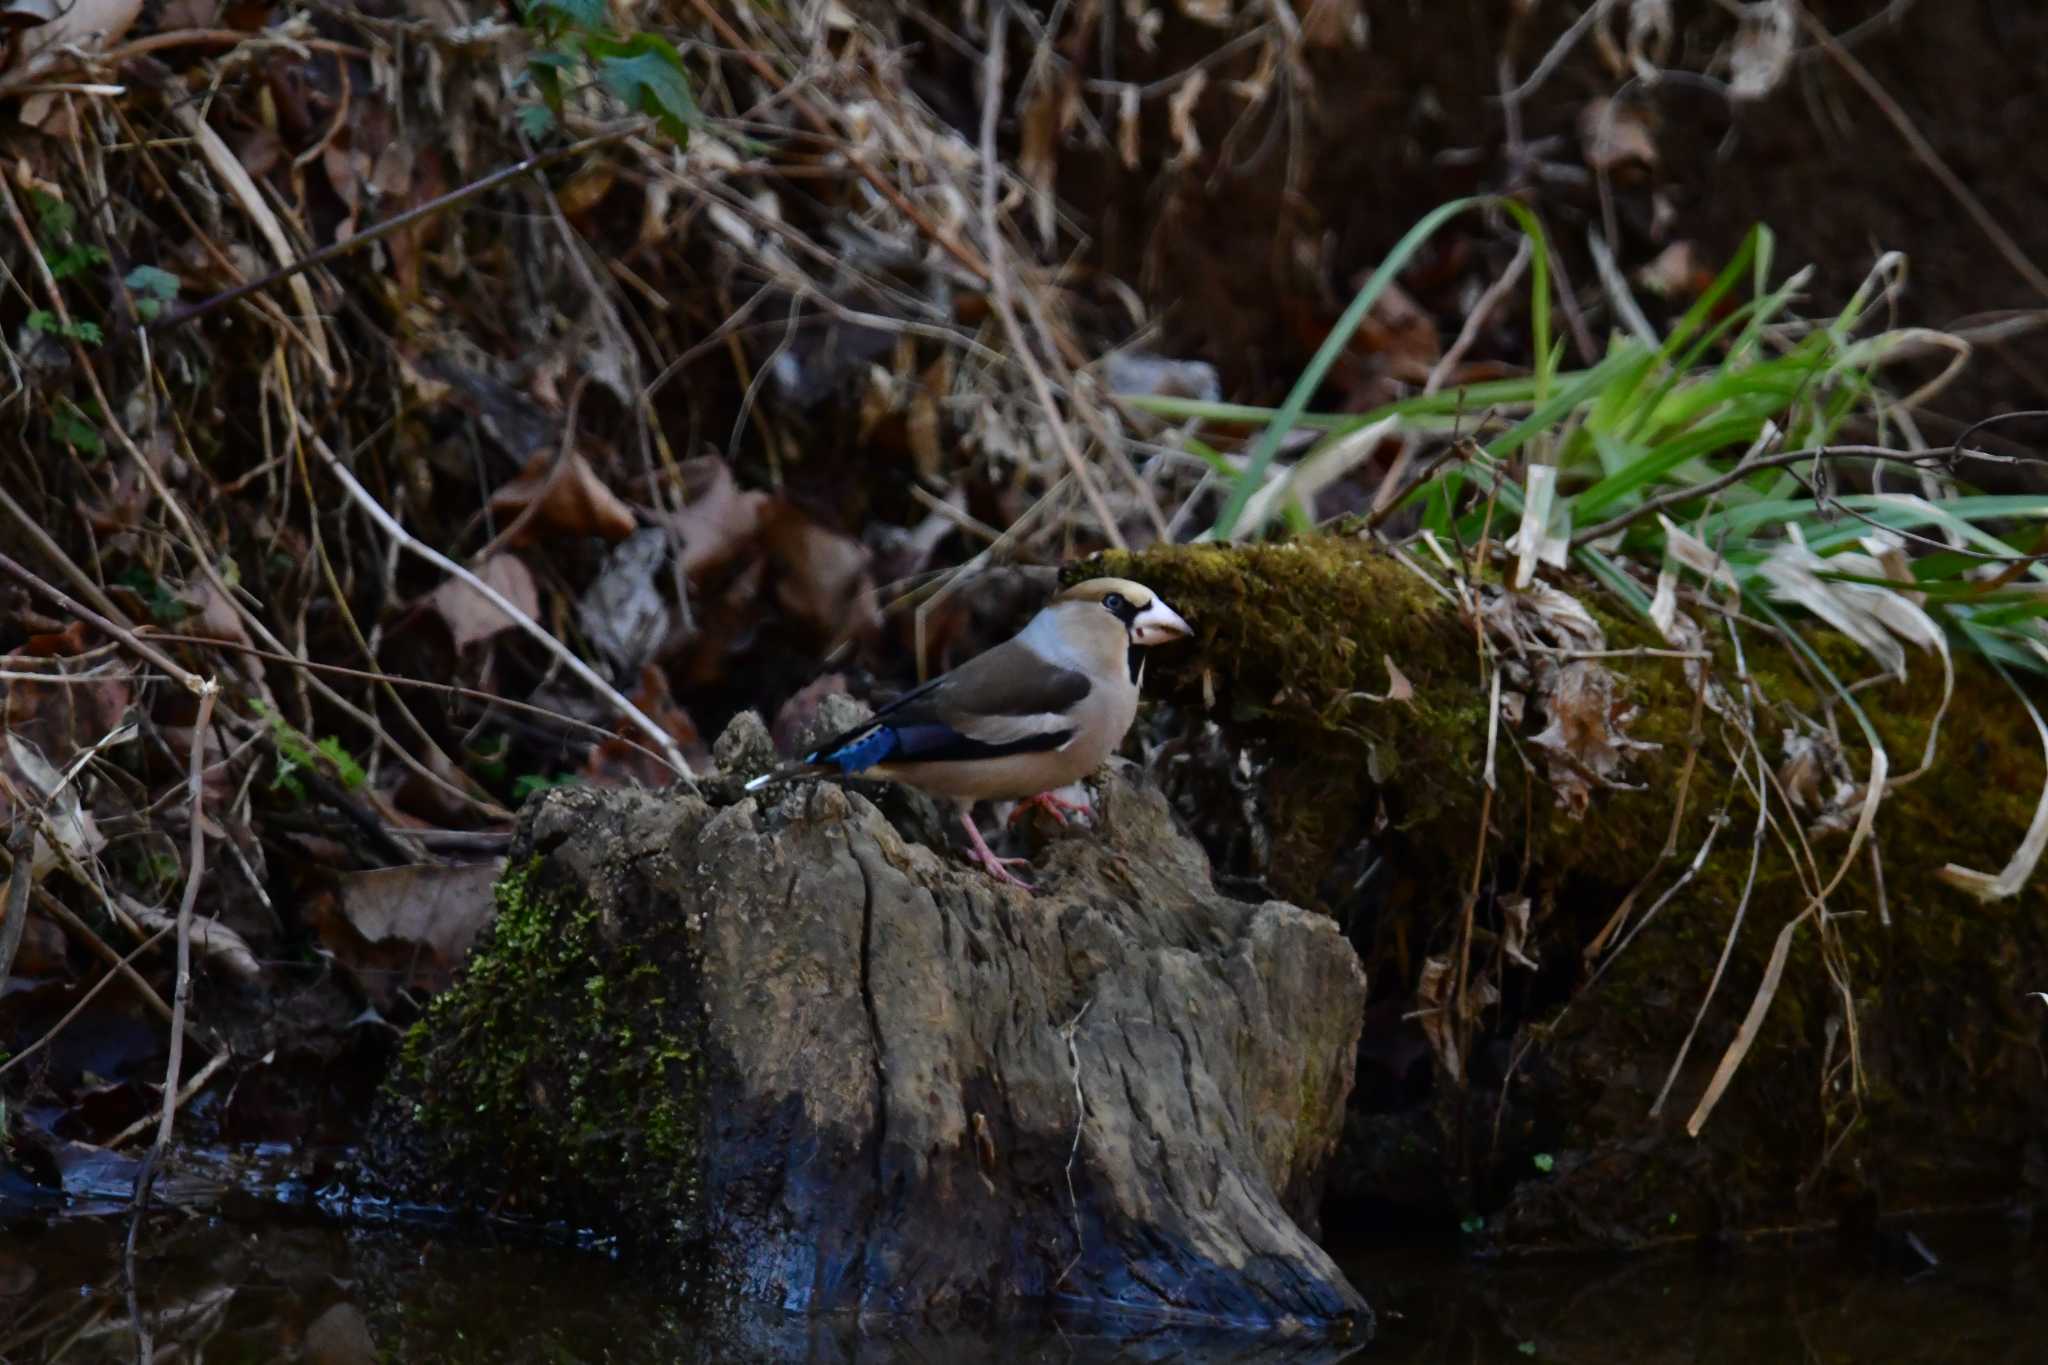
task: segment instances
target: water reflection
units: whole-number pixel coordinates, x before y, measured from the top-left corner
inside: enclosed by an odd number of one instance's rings
[[[165,1361],[524,1362],[691,1365],[784,1361],[869,1365],[899,1362],[1201,1362],[1205,1365],[1327,1365],[1337,1362],[1679,1362],[1706,1365],[1783,1361],[2010,1362],[2048,1360],[2048,1260],[2015,1225],[1994,1221],[1924,1224],[1918,1233],[1942,1264],[1917,1273],[1816,1251],[1476,1265],[1446,1257],[1384,1256],[1354,1260],[1348,1268],[1383,1315],[1380,1339],[1368,1348],[1260,1343],[1074,1320],[999,1330],[888,1319],[803,1320],[766,1312],[721,1316],[715,1323],[686,1311],[672,1288],[600,1255],[531,1247],[489,1247],[421,1232],[170,1214],[151,1220],[138,1244],[139,1308]],[[0,1359],[12,1364],[133,1360],[133,1330],[120,1272],[125,1223],[116,1219],[75,1218],[0,1229]]]

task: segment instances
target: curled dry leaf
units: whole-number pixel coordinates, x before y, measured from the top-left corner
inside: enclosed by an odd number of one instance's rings
[[[490,639],[515,625],[515,620],[464,579],[451,577],[429,594],[426,604],[446,625],[457,652]],[[530,619],[539,613],[539,596],[531,571],[516,556],[503,552],[491,555],[476,571],[477,577],[507,599]]]
[[[361,980],[368,994],[382,1009],[394,1003],[400,990],[444,988],[481,929],[496,913],[492,887],[503,864],[501,860],[475,865],[422,864],[352,872],[340,880],[332,912],[314,917],[324,946]]]
[[[58,861],[58,850],[47,841],[52,835],[72,863],[86,864],[106,843],[91,815],[82,804],[73,778],[85,759],[74,760],[68,769],[60,771],[34,746],[15,733],[7,733],[4,760],[0,760],[0,789],[22,805],[32,805],[43,814],[34,838],[31,867],[39,874]],[[113,733],[106,743],[121,743],[136,733],[131,725]]]
[[[668,519],[680,538],[683,572],[692,582],[746,552],[758,538],[763,514],[772,498],[763,492],[740,490],[724,460],[716,456],[703,456],[684,462],[680,470],[688,502]]]
[[[1168,99],[1169,130],[1176,149],[1166,166],[1170,170],[1181,170],[1194,163],[1201,156],[1202,145],[1199,133],[1194,124],[1194,110],[1207,84],[1206,72],[1197,67]]]
[[[1526,948],[1530,929],[1531,901],[1527,895],[1507,895],[1499,898],[1498,905],[1503,920],[1503,952],[1508,961],[1534,971],[1540,964],[1526,953]]]
[[[1629,738],[1625,730],[1637,710],[1620,699],[1613,674],[1593,660],[1574,660],[1539,674],[1539,693],[1548,724],[1530,743],[1545,754],[1550,778],[1559,802],[1577,819],[1589,808],[1592,786],[1627,787],[1624,777],[1628,755],[1633,751],[1659,748],[1656,743]]]
[[[1604,175],[1641,174],[1656,170],[1659,159],[1647,108],[1639,103],[1622,106],[1609,98],[1592,100],[1582,109],[1579,120],[1579,133],[1583,158],[1589,168]]]
[[[634,674],[650,659],[672,626],[668,602],[670,579],[661,572],[667,562],[670,532],[660,527],[645,527],[614,547],[599,573],[577,601],[577,624],[594,648],[611,664],[617,677]]]
[[[206,962],[225,971],[245,984],[256,984],[264,978],[264,968],[241,935],[218,920],[194,917],[190,925],[190,944]],[[151,932],[176,928],[176,915],[123,896],[123,908],[145,930]]]
[[[822,636],[835,642],[879,627],[880,607],[868,569],[870,554],[860,542],[816,524],[792,504],[778,498],[771,507],[762,527],[762,547],[776,570],[776,595],[783,609]]]
[[[644,733],[622,718],[611,736],[594,746],[583,768],[581,776],[595,786],[637,785],[652,788],[668,787],[676,777],[661,756],[649,750]],[[674,700],[664,671],[651,665],[641,668],[639,682],[630,699],[641,712],[656,721],[672,739],[694,773],[711,771],[710,753],[692,716]]]
[[[614,542],[627,538],[636,528],[634,513],[608,487],[583,455],[572,451],[564,458],[548,452],[534,456],[516,478],[501,486],[490,498],[491,512],[511,522],[497,539],[507,547],[517,548],[555,537],[597,536]]]
[[[6,70],[10,82],[22,81],[59,63],[65,48],[74,48],[89,52],[101,51],[122,39],[141,11],[141,0],[14,0],[1,11],[20,32]],[[37,93],[25,100],[17,117],[26,125],[41,127],[57,103],[53,94]]]
[[[1789,0],[1762,0],[1743,6],[1741,24],[1730,54],[1730,94],[1737,100],[1757,100],[1769,95],[1782,83],[1793,59],[1796,20]]]
[[[1447,956],[1432,956],[1424,962],[1418,983],[1416,1007],[1425,1036],[1444,1074],[1454,1077],[1462,1075],[1461,1058],[1452,1017],[1453,1003],[1450,998],[1456,975]]]

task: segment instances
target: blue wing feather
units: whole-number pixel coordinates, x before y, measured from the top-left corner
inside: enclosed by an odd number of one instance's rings
[[[820,750],[806,761],[822,765],[829,764],[837,766],[843,776],[857,773],[885,760],[899,748],[899,737],[895,728],[885,725],[878,725],[831,750]]]

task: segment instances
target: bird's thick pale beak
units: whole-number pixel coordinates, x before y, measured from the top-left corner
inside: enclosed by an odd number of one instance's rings
[[[1130,630],[1132,642],[1139,646],[1153,646],[1191,635],[1192,631],[1187,622],[1161,599],[1155,598],[1152,604],[1132,619]]]

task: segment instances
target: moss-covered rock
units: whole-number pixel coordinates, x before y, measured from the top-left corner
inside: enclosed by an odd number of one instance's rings
[[[2048,895],[2039,887],[1984,905],[1939,878],[1945,863],[1996,871],[2023,840],[2044,780],[2041,743],[2022,703],[1994,671],[1963,658],[1933,768],[1886,795],[1874,833],[1817,913],[1791,932],[1787,967],[1751,1052],[1697,1141],[1683,1128],[1754,998],[1777,937],[1842,866],[1848,835],[1784,804],[1785,734],[1835,731],[1846,772],[1861,780],[1870,763],[1858,726],[1813,661],[1751,624],[1740,633],[1771,812],[1758,843],[1758,755],[1741,731],[1742,678],[1729,636],[1710,621],[1713,676],[1729,693],[1724,713],[1699,708],[1697,678],[1681,659],[1643,655],[1601,658],[1631,716],[1623,785],[1597,785],[1582,817],[1553,792],[1551,763],[1533,744],[1548,719],[1536,688],[1520,726],[1502,724],[1492,800],[1484,788],[1489,702],[1474,623],[1419,568],[1361,540],[1329,535],[1280,545],[1176,547],[1102,557],[1069,573],[1122,573],[1161,591],[1197,628],[1193,649],[1152,662],[1145,688],[1180,711],[1170,730],[1213,718],[1233,745],[1261,758],[1272,858],[1259,872],[1292,897],[1318,901],[1348,926],[1384,999],[1362,1042],[1361,1096],[1338,1182],[1367,1206],[1427,1200],[1446,1226],[1477,1205],[1509,1244],[1626,1242],[1834,1217],[1848,1211],[2011,1198],[2040,1173],[2048,1094],[2041,1078],[2042,1009],[2025,993],[2048,985]],[[1467,894],[1475,887],[1470,973],[1501,992],[1479,1018],[1461,1084],[1374,1088],[1369,1070],[1427,1056],[1413,1012],[1425,957],[1457,955]],[[1941,696],[1939,663],[1917,658],[1909,681],[1874,680],[1855,691],[1889,751],[1893,777],[1916,767]],[[1615,652],[1667,645],[1585,584],[1577,592]],[[1847,683],[1876,671],[1848,640],[1807,630],[1817,660]],[[1529,970],[1504,959],[1508,908],[1527,896]],[[1720,983],[1663,1106],[1650,1114],[1719,967]],[[1435,1131],[1437,1181],[1416,1179],[1416,1115]],[[1582,956],[1627,901],[1631,914],[1600,956]],[[1388,702],[1388,659],[1414,686],[1413,702]],[[1374,868],[1362,892],[1349,873]]]

